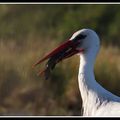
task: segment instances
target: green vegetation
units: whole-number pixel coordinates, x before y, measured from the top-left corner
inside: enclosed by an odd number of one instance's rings
[[[97,32],[101,39],[101,49],[95,64],[95,73],[96,79],[102,86],[120,97],[120,40],[119,36],[120,26],[119,22],[120,18],[120,5],[66,5],[13,5],[1,4],[0,7],[0,73],[0,115],[81,115],[81,99],[77,81],[78,70],[79,64],[79,56],[74,56],[71,58],[64,61],[57,65],[52,74],[51,79],[46,81],[42,77],[38,77],[36,74],[39,70],[43,68],[45,63],[35,69],[32,69],[32,65],[41,57],[56,46],[57,46],[62,42],[70,38],[73,33],[78,30],[84,28],[89,28],[93,29]]]

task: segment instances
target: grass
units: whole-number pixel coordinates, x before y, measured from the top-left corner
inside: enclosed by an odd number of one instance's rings
[[[96,62],[95,68],[96,78],[101,85],[113,93],[119,96],[120,96],[120,91],[119,93],[120,89],[119,85],[120,81],[120,74],[119,76],[120,70],[120,58],[119,51],[120,51],[118,47],[108,46],[110,47],[102,47],[99,55]]]
[[[68,59],[57,65],[53,72],[50,80],[44,81],[43,77],[39,77],[35,74],[44,67],[44,62],[40,67],[39,65],[36,69],[32,69],[32,65],[41,57],[50,50],[59,44],[59,43],[54,40],[46,40],[46,42],[41,42],[43,40],[34,42],[35,41],[26,42],[24,46],[18,47],[15,42],[5,42],[1,41],[0,46],[0,103],[0,114],[3,115],[80,115],[81,107],[81,99],[80,95],[77,81],[77,77],[79,62],[79,56],[73,56],[72,58]],[[120,86],[119,88],[120,80],[120,57],[119,52],[120,52],[119,48],[111,47],[113,46],[107,47],[102,46],[99,54],[97,58],[95,66],[95,70],[96,80],[104,87],[113,93],[120,96]],[[49,42],[49,49],[47,44],[44,43]]]

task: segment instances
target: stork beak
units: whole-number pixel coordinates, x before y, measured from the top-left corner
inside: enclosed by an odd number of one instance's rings
[[[33,66],[34,67],[46,60],[49,59],[47,64],[47,68],[49,68],[53,69],[58,62],[62,61],[62,60],[70,57],[80,52],[85,51],[83,49],[77,50],[77,48],[78,42],[76,42],[72,40],[69,40],[65,42],[58,47],[56,48],[52,51],[46,55],[41,59],[36,62]],[[39,75],[45,72],[46,69],[44,70],[43,71],[39,73]]]

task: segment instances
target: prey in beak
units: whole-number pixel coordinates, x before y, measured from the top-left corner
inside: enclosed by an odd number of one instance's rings
[[[49,78],[52,71],[55,67],[57,63],[58,63],[63,60],[72,56],[76,54],[84,51],[84,49],[80,48],[82,49],[77,49],[78,45],[82,44],[81,43],[81,39],[85,38],[86,36],[87,35],[83,35],[79,34],[81,35],[78,34],[77,36],[72,39],[68,40],[62,44],[58,47],[56,48],[51,52],[46,55],[41,59],[36,62],[33,66],[33,67],[37,66],[37,65],[42,63],[44,61],[48,59],[47,64],[46,62],[45,68],[44,70],[39,72],[38,75],[42,75],[42,73],[45,77],[45,79],[48,79]]]

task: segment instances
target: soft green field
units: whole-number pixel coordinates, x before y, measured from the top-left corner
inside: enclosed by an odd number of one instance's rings
[[[57,46],[63,41],[68,40],[75,31],[84,27],[88,28],[92,28],[96,30],[100,36],[101,40],[101,48],[96,60],[95,67],[95,73],[96,79],[102,86],[120,97],[120,51],[119,24],[120,5],[0,5],[0,115],[81,115],[81,99],[77,81],[79,62],[79,56],[74,56],[58,64],[52,73],[50,80],[44,80],[44,78],[36,75],[36,73],[44,67],[44,63],[33,70],[32,66],[38,59],[42,57],[48,52]],[[114,15],[112,20],[107,19]],[[112,8],[112,12],[108,11]]]

